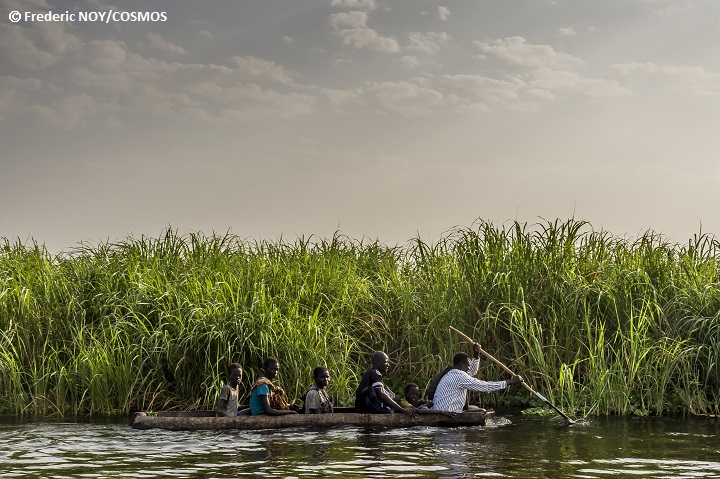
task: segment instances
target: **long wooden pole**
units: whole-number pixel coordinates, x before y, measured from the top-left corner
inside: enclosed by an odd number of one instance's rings
[[[557,412],[571,424],[575,424],[575,421],[573,420],[538,392],[531,387],[523,380],[522,386],[526,388],[529,392],[537,397]],[[517,375],[493,356],[485,351],[480,346],[479,348],[480,352],[492,361],[498,365],[505,371],[512,376],[517,376]],[[473,344],[477,342],[454,327],[450,326],[451,331],[452,330]]]

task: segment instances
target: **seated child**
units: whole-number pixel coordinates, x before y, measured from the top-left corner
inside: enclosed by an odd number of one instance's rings
[[[421,400],[421,395],[420,390],[418,385],[414,383],[409,383],[406,387],[404,391],[404,395],[400,401],[400,405],[405,408],[413,407],[418,408],[422,407],[426,407],[426,402]]]
[[[228,383],[224,385],[219,396],[216,409],[216,417],[236,416],[238,413],[238,386],[242,376],[242,368],[240,364],[236,363],[231,363],[228,367],[227,371],[228,375]]]
[[[327,367],[321,366],[314,368],[313,373],[315,384],[309,388],[304,397],[304,408],[306,414],[314,414],[333,413],[333,404],[332,400],[325,389],[329,382],[329,371]]]

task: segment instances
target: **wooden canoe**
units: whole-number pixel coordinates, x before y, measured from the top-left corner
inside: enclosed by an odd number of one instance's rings
[[[254,416],[214,417],[214,411],[161,412],[156,415],[143,412],[135,413],[129,424],[136,429],[195,430],[256,430],[301,427],[322,428],[344,426],[358,426],[378,428],[397,428],[419,426],[453,427],[458,426],[484,426],[487,418],[493,417],[494,411],[467,412],[451,417],[438,414],[423,414],[414,419],[408,415],[395,413],[389,414],[368,414],[349,412],[338,412],[331,414],[305,414],[274,416]]]

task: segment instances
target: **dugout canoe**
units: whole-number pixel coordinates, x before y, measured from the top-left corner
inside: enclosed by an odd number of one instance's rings
[[[131,419],[130,426],[136,429],[146,430],[155,428],[169,430],[256,430],[300,427],[323,428],[345,426],[355,426],[379,428],[398,428],[418,426],[452,427],[463,426],[484,426],[487,419],[494,415],[494,411],[465,412],[452,417],[436,414],[419,415],[416,419],[404,414],[366,414],[350,412],[338,412],[331,414],[305,414],[274,416],[256,416],[214,417],[214,411],[167,412],[153,414],[142,412],[135,413]]]

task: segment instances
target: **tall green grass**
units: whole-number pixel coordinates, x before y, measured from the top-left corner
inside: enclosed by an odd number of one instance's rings
[[[38,244],[0,239],[0,412],[15,414],[111,414],[143,409],[213,408],[228,362],[239,361],[247,369],[241,386],[245,396],[265,357],[276,356],[281,362],[280,383],[295,398],[312,383],[312,367],[323,364],[331,369],[331,392],[341,404],[349,404],[372,350],[385,350],[393,363],[389,382],[397,388],[410,381],[425,385],[460,349],[469,350],[448,328],[450,324],[476,337],[488,351],[524,377],[551,402],[575,414],[717,414],[720,410],[720,244],[714,237],[699,234],[685,244],[672,244],[651,231],[635,239],[616,237],[574,219],[530,225],[515,222],[500,226],[485,222],[452,231],[432,245],[415,238],[402,247],[355,240],[337,234],[331,238],[299,238],[293,241],[252,241],[231,235],[178,234],[169,228],[158,238],[143,237],[96,245],[81,244],[70,252],[53,256]],[[542,405],[518,387],[509,392],[480,396],[485,403]],[[480,374],[490,380],[504,377],[498,366],[485,361]]]

